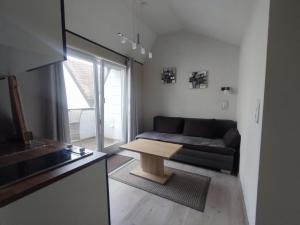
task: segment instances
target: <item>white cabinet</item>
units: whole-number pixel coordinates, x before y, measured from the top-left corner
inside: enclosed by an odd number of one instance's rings
[[[107,189],[107,179],[105,161],[105,159],[90,166],[60,180],[10,204],[0,209],[0,224],[3,225],[109,225],[109,213]]]

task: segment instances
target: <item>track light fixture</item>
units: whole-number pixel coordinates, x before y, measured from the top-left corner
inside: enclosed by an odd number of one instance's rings
[[[131,45],[132,50],[136,50],[138,47],[138,45],[140,49],[140,53],[143,55],[145,55],[146,54],[146,50],[145,47],[143,47],[140,43],[140,34],[137,35],[137,38],[138,42],[136,42],[130,39],[122,33],[118,33],[117,36],[119,37],[122,44],[130,43]],[[149,59],[152,59],[153,55],[152,52],[149,51],[147,54]]]
[[[122,33],[119,32],[117,35],[118,35],[122,44],[130,43],[132,50],[134,50],[139,49],[137,50],[141,52],[139,53],[143,55],[147,54],[149,59],[152,59],[153,56],[151,51],[146,51],[146,49],[142,44],[142,34],[140,28],[140,24],[138,20],[138,19],[141,15],[141,11],[142,7],[143,6],[147,4],[146,0],[132,0],[132,22],[133,28],[132,32],[133,32],[132,36],[129,36],[133,38],[131,39],[129,38]]]

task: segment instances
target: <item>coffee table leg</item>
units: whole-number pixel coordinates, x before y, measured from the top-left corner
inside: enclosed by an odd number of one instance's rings
[[[141,154],[140,161],[140,165],[144,172],[149,172],[147,173],[155,174],[159,176],[164,176],[164,161],[162,158],[149,155],[143,154]]]
[[[155,156],[141,153],[140,160],[140,164],[137,168],[132,171],[131,170],[131,174],[142,177],[149,180],[157,182],[161,184],[165,184],[171,176],[173,174],[168,171],[165,171],[164,164],[164,159],[160,157]]]

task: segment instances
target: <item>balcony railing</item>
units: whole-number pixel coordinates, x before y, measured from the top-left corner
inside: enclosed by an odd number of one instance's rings
[[[96,130],[95,125],[96,127],[95,112],[95,108],[76,108],[72,109],[68,109],[69,121],[70,135],[72,143],[78,141],[85,139],[91,138],[96,136]]]

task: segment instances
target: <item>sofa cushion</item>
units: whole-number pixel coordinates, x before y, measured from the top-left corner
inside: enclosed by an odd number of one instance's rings
[[[145,132],[141,134],[139,134],[136,138],[140,138],[154,140],[167,142],[171,143],[180,144],[185,148],[191,149],[197,151],[203,151],[207,152],[223,154],[228,155],[232,155],[235,153],[235,149],[230,148],[226,147],[224,142],[223,139],[212,139],[204,138],[200,137],[186,136],[179,134],[174,134],[155,132]]]
[[[194,165],[204,167],[215,169],[221,169],[230,170],[230,172],[233,168],[234,155],[227,155],[221,154],[202,151],[196,151],[186,148],[182,148],[181,150],[171,157],[171,159],[177,161]]]
[[[207,138],[214,138],[214,128],[215,120],[213,119],[185,119],[184,122],[184,126],[183,135],[187,136],[191,136]]]
[[[224,142],[226,146],[231,148],[238,149],[240,144],[240,138],[241,138],[239,133],[237,129],[235,128],[230,128],[232,129],[228,130],[224,136]]]
[[[154,131],[164,133],[169,133],[173,134],[178,133],[182,133],[184,120],[181,118],[175,117],[171,117],[158,116],[154,117]]]
[[[227,131],[231,129],[232,128],[237,128],[237,123],[235,121],[229,120],[221,120],[217,119],[214,124],[215,138],[223,138]]]

